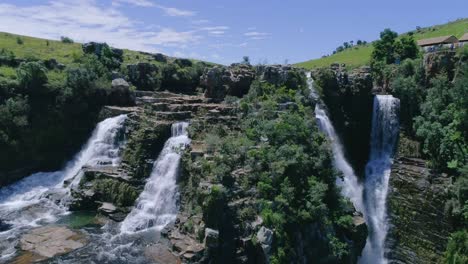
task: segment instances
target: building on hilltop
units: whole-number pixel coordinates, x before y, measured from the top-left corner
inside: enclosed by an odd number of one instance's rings
[[[417,43],[421,48],[428,52],[436,51],[441,49],[446,48],[452,49],[456,47],[459,41],[455,36],[451,35],[449,36],[444,36],[425,39],[418,40]]]
[[[459,45],[460,47],[463,46],[467,45],[468,47],[468,33],[465,33],[459,40]]]

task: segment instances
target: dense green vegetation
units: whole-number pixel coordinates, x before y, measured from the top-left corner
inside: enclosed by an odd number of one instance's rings
[[[362,46],[355,46],[332,55],[295,64],[296,66],[310,69],[322,67],[327,67],[333,63],[342,63],[346,64],[348,68],[355,68],[361,66],[370,64],[371,55],[373,51],[373,46],[369,44]],[[461,19],[445,24],[428,27],[424,28],[418,27],[414,30],[400,35],[402,37],[412,35],[416,41],[417,40],[428,38],[449,35],[453,35],[460,38],[466,31],[468,27],[468,20],[466,17],[465,19]]]
[[[335,183],[337,172],[333,169],[330,147],[324,135],[318,130],[312,108],[308,104],[308,92],[303,79],[301,85],[276,87],[265,82],[254,82],[246,96],[236,103],[239,105],[241,122],[238,130],[233,131],[221,126],[201,126],[193,124],[191,133],[195,140],[203,140],[207,145],[207,151],[213,155],[211,159],[201,158],[195,161],[189,161],[186,167],[189,183],[184,188],[189,189],[197,185],[200,179],[209,180],[214,185],[204,195],[197,191],[185,194],[195,210],[203,209],[203,219],[208,227],[220,230],[220,238],[226,245],[235,231],[233,227],[238,223],[247,231],[249,221],[254,221],[257,215],[261,216],[266,226],[274,231],[274,241],[270,256],[271,263],[297,263],[302,255],[317,262],[338,262],[352,258],[353,245],[348,241],[355,232],[352,222],[353,206],[341,197]],[[238,193],[249,194],[253,202],[231,213],[226,204],[240,198]],[[234,249],[224,248],[218,257],[228,259]],[[288,108],[280,108],[284,103],[290,103]],[[256,243],[255,235],[252,239]]]
[[[468,48],[455,53],[443,54],[431,54],[435,57],[441,56],[445,58],[450,55],[455,63],[450,60],[441,60],[436,64],[437,72],[429,72],[419,59],[404,61],[400,66],[392,65],[385,66],[387,71],[392,73],[391,90],[401,101],[401,121],[406,137],[421,142],[422,146],[422,156],[429,160],[429,165],[436,171],[448,173],[454,177],[454,183],[450,191],[451,198],[446,205],[446,210],[456,231],[449,242],[446,254],[446,263],[465,263],[468,255],[467,223],[468,219],[468,125]],[[453,71],[453,75],[448,73]]]
[[[33,166],[40,166],[40,169],[51,169],[61,164],[71,153],[75,151],[94,125],[101,106],[106,103],[106,99],[110,91],[109,70],[99,58],[93,55],[83,55],[77,61],[77,65],[66,70],[47,69],[43,61],[31,61],[21,62],[17,68],[9,68],[17,74],[8,73],[0,75],[0,135],[0,145],[3,150],[0,155],[0,166],[3,171],[15,168],[22,168],[28,160],[27,164]],[[49,157],[57,157],[54,163]],[[8,55],[14,57],[13,52]]]

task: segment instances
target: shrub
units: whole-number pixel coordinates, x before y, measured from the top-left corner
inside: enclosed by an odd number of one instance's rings
[[[70,44],[75,42],[70,38],[65,36],[61,36],[61,42],[63,43]]]

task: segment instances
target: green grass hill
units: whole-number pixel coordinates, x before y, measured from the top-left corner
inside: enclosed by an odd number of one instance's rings
[[[306,61],[295,64],[295,66],[302,67],[309,69],[328,66],[333,63],[345,63],[348,68],[353,68],[368,64],[373,48],[372,43],[362,46],[356,46],[326,57]],[[401,35],[412,33],[416,40],[447,35],[453,35],[460,38],[464,33],[468,32],[468,17],[444,24],[423,28],[402,34]]]

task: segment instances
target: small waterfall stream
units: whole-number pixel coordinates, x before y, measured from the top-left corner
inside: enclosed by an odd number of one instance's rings
[[[387,196],[389,179],[399,133],[399,100],[390,95],[376,95],[374,99],[370,156],[369,161],[366,167],[365,192],[365,209],[366,221],[370,231],[360,263],[375,263],[382,264],[387,263],[385,256],[385,241],[388,229],[388,225],[386,201]]]
[[[307,82],[311,93],[310,97],[317,102],[315,108],[315,114],[320,130],[327,135],[331,143],[335,168],[343,174],[343,178],[337,178],[337,185],[341,187],[342,193],[345,197],[349,198],[354,205],[357,211],[363,212],[364,207],[362,197],[363,193],[362,186],[358,180],[357,176],[355,174],[353,169],[346,159],[342,145],[338,136],[336,133],[331,121],[328,116],[326,111],[315,90],[310,73],[307,73]]]
[[[126,233],[132,233],[150,228],[154,228],[159,231],[176,219],[177,211],[177,188],[176,181],[181,157],[180,150],[190,143],[187,133],[188,122],[180,122],[172,125],[172,136],[166,142],[163,149],[154,164],[152,172],[144,188],[138,199],[134,208],[122,223],[121,228],[121,232]]]
[[[42,172],[33,174],[13,184],[0,189],[0,219],[12,227],[7,230],[0,233],[0,261],[7,258],[15,253],[15,247],[22,232],[30,228],[44,224],[56,221],[58,217],[68,213],[67,202],[72,187],[80,181],[83,166],[98,166],[102,164],[116,166],[120,161],[119,154],[121,148],[124,143],[122,139],[123,133],[121,133],[126,119],[126,115],[121,115],[116,117],[106,119],[97,125],[91,136],[78,154],[70,161],[66,165],[63,170],[54,172]]]

